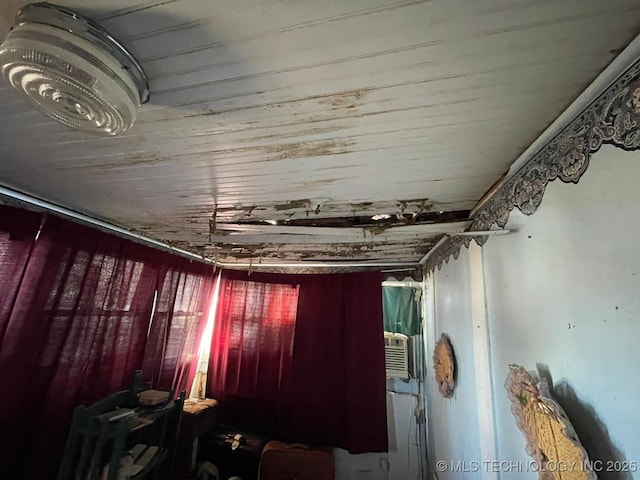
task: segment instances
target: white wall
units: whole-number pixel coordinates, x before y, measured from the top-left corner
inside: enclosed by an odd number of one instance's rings
[[[450,340],[457,362],[456,388],[452,399],[446,399],[441,396],[434,380],[433,367],[428,370],[427,402],[428,406],[430,434],[433,438],[430,444],[430,457],[435,460],[444,461],[449,466],[463,462],[469,465],[480,460],[480,444],[478,422],[476,407],[476,390],[472,328],[472,317],[468,250],[462,250],[457,261],[451,261],[434,274],[433,294],[433,312],[431,325],[427,333],[428,352],[433,352],[434,345],[442,333],[446,333]],[[437,474],[440,480],[460,478],[471,479],[481,479],[480,472],[454,472],[451,467]],[[433,366],[432,358],[427,352],[428,365]],[[464,473],[464,477],[458,476]]]
[[[606,146],[592,158],[590,167],[577,186],[556,181],[549,184],[541,206],[533,216],[527,217],[514,210],[507,226],[513,232],[506,236],[490,238],[482,250],[481,274],[485,285],[489,361],[495,419],[497,458],[483,460],[528,461],[524,438],[516,426],[503,385],[511,362],[535,371],[538,366],[548,370],[555,386],[555,395],[567,412],[592,459],[640,462],[640,417],[637,412],[640,396],[640,350],[637,344],[640,337],[640,256],[637,252],[640,242],[640,154]],[[469,270],[468,254],[463,252],[458,260],[451,262],[433,276],[434,313],[431,326],[450,334],[460,366],[459,385],[455,396],[448,404],[429,388],[431,435],[431,460],[472,459],[474,454],[472,442],[478,435],[472,424],[480,422],[473,400],[472,368],[468,363],[474,361],[472,323],[468,320],[469,276],[478,272]],[[437,478],[481,478],[536,479],[538,474],[514,471],[485,472],[473,473],[440,472]],[[640,473],[609,472],[601,471],[598,478],[621,480],[640,478]]]

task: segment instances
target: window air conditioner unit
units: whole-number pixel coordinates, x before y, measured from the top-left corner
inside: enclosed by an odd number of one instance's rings
[[[384,332],[385,352],[385,368],[387,377],[407,379],[410,375],[409,360],[409,337],[398,333]]]

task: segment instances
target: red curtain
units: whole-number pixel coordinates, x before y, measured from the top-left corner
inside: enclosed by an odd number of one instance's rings
[[[159,289],[144,356],[143,373],[146,381],[150,381],[154,388],[162,390],[172,390],[177,393],[184,390],[188,393],[195,374],[199,341],[208,317],[212,299],[214,282],[210,267],[198,264],[176,257],[170,266],[162,276],[162,282]]]
[[[50,479],[55,477],[73,408],[77,405],[88,404],[130,385],[134,371],[142,367],[155,292],[161,285],[161,299],[166,285],[177,285],[172,294],[174,308],[193,307],[190,274],[205,278],[212,267],[188,262],[171,255],[77,224],[54,217],[47,217],[38,235],[41,216],[17,209],[0,206],[0,293],[0,393],[0,477],[10,479]],[[176,332],[166,337],[167,344],[174,340],[187,348],[199,326],[194,321],[184,338]],[[199,286],[197,298],[204,303],[206,286],[197,280]],[[166,376],[176,377],[170,370],[171,361],[165,361],[162,370]],[[175,315],[168,300],[165,312],[169,318]],[[180,351],[165,345],[164,351]]]
[[[306,276],[301,286],[293,353],[292,394],[294,401],[291,406],[290,431],[293,438],[345,448],[354,454],[368,452],[384,452],[388,450],[386,413],[386,383],[381,291],[382,275],[376,272]]]
[[[282,420],[284,402],[288,402],[294,329],[299,288],[295,285],[274,284],[230,279],[223,276],[221,282],[215,328],[212,339],[210,359],[216,359],[209,365],[208,382],[210,394],[220,401],[225,422],[260,431],[274,431]]]
[[[231,412],[233,421],[248,428],[258,427],[285,440],[342,447],[354,453],[387,451],[386,394],[381,293],[382,276],[378,273],[363,273],[319,275],[270,275],[228,271],[223,273],[225,290],[221,294],[210,360],[208,387],[210,395],[221,397],[221,413]],[[264,329],[275,320],[263,320],[265,314],[259,309],[262,301],[264,309],[272,300],[274,286],[266,284],[277,284],[281,287],[299,285],[295,325],[283,329],[275,344],[280,347],[278,361],[263,354],[273,343],[251,343],[246,341],[255,337],[244,334],[246,318],[242,305],[254,305],[257,310],[249,315]],[[260,390],[278,392],[265,399],[247,387],[240,399],[235,393],[248,375],[248,383],[255,386],[259,372]],[[281,347],[292,341],[291,351]],[[261,370],[263,363],[274,367]],[[221,382],[221,378],[233,380],[227,383]]]
[[[156,281],[156,273],[144,248],[136,244],[53,217],[49,217],[31,251],[0,343],[0,392],[0,421],[4,427],[0,448],[3,468],[8,468],[8,478],[53,478],[63,444],[72,409],[75,405],[90,403],[126,385],[141,362]]]
[[[0,345],[7,329],[10,316],[15,304],[16,296],[23,279],[30,254],[33,247],[38,230],[42,220],[42,215],[35,212],[25,211],[6,206],[0,206]]]

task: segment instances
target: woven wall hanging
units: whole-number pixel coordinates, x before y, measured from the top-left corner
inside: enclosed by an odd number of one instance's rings
[[[435,376],[441,395],[446,398],[452,398],[455,385],[455,359],[452,347],[447,336],[443,333],[440,338],[436,343],[434,350],[433,357]]]
[[[523,433],[527,441],[526,452],[536,460],[539,480],[597,480],[596,475],[591,469],[587,453],[580,442],[574,429],[561,406],[551,397],[546,380],[540,380],[519,365],[509,365],[510,370],[505,383],[513,414],[519,428]]]

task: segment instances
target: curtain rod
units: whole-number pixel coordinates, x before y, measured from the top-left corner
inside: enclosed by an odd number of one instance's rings
[[[168,250],[172,252],[205,263],[214,264],[216,263],[191,252],[169,245],[165,243],[112,224],[105,222],[75,211],[12,189],[0,185],[0,195],[16,200],[21,203],[37,207],[39,209],[55,213],[60,215],[113,233],[119,236],[145,243],[157,248]]]
[[[422,284],[421,282],[411,281],[400,281],[386,280],[382,282],[382,286],[385,287],[402,287],[417,288],[421,288]]]

